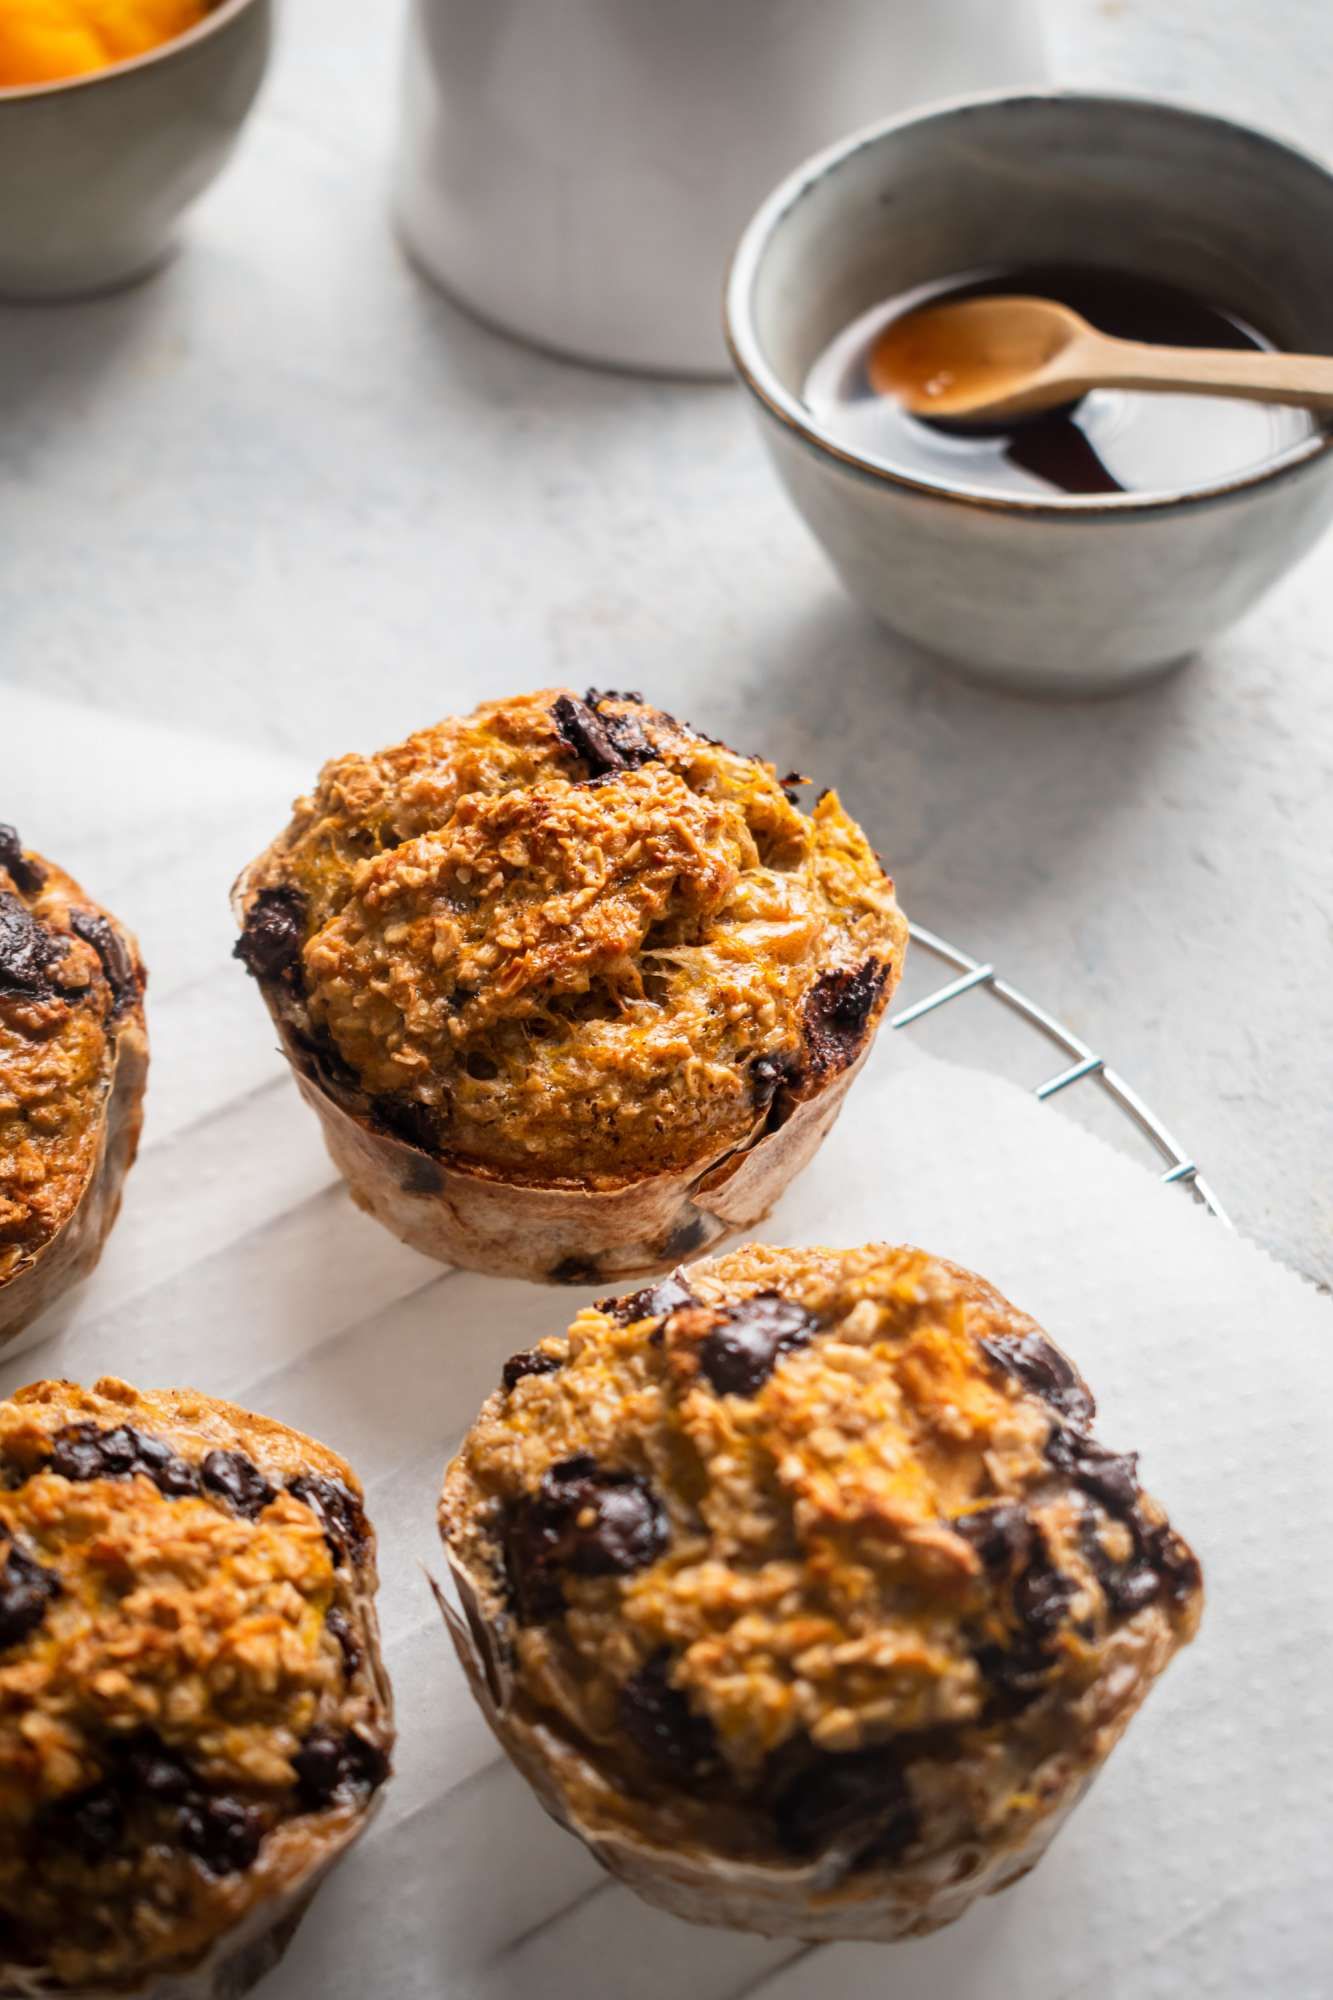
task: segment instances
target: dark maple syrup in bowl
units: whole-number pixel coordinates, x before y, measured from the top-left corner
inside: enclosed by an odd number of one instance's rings
[[[1274,351],[1275,344],[1238,314],[1177,287],[1106,267],[1028,266],[961,276],[914,288],[861,314],[826,346],[807,375],[803,400],[833,443],[926,484],[1032,498],[1117,494],[1150,495],[1220,484],[1256,470],[1321,428],[1308,412],[1231,398],[1120,390],[1096,390],[1060,410],[983,425],[951,423],[916,416],[871,386],[869,357],[887,325],[925,305],[995,294],[1039,295],[1069,306],[1107,335],[1153,344]]]

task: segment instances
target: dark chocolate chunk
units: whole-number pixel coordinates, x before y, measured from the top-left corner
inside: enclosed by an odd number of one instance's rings
[[[654,1561],[667,1544],[669,1529],[666,1513],[647,1480],[635,1472],[601,1469],[590,1455],[582,1454],[548,1468],[537,1491],[510,1507],[504,1535],[506,1569],[521,1617],[526,1621],[556,1617],[563,1606],[563,1576],[567,1573],[582,1576],[627,1574]]]
[[[954,1518],[950,1523],[953,1530],[973,1547],[988,1572],[995,1576],[1011,1575],[1030,1557],[1034,1543],[1034,1527],[1024,1508],[1015,1501],[999,1501]]]
[[[1198,1560],[1183,1539],[1166,1523],[1159,1526],[1140,1527],[1139,1531],[1146,1558],[1158,1572],[1172,1601],[1182,1606],[1201,1589],[1202,1575]]]
[[[55,1573],[45,1568],[12,1541],[6,1551],[0,1573],[0,1650],[16,1645],[41,1623],[53,1598],[59,1594],[60,1584]]]
[[[1089,1508],[1084,1510],[1080,1528],[1080,1543],[1088,1563],[1103,1591],[1109,1611],[1116,1615],[1128,1615],[1160,1594],[1161,1580],[1151,1568],[1142,1562],[1136,1537],[1128,1559],[1114,1559],[1103,1542],[1101,1534],[1102,1517],[1097,1510]]]
[[[104,916],[85,910],[73,910],[70,917],[71,929],[96,951],[113,998],[113,1013],[119,1013],[130,999],[138,995],[138,982],[134,961],[125,941],[119,932]]]
[[[68,947],[65,939],[49,930],[35,918],[20,899],[8,891],[0,891],[0,993],[11,993],[33,998],[50,998],[54,991],[49,975],[52,968],[64,955]]]
[[[203,1488],[200,1467],[167,1451],[165,1447],[160,1447],[164,1455],[161,1461],[145,1460],[144,1468],[162,1493],[168,1497],[183,1497],[201,1494]],[[150,1444],[157,1445],[158,1440],[148,1440]]]
[[[233,956],[240,959],[252,976],[261,979],[277,979],[297,964],[300,955],[306,911],[305,898],[294,888],[282,886],[260,890],[246,912],[242,934],[233,949]]]
[[[1029,1517],[1023,1516],[1028,1538],[1019,1560],[1022,1565],[1013,1584],[1013,1610],[1019,1628],[1007,1644],[988,1636],[975,1646],[974,1655],[979,1671],[991,1690],[988,1717],[1015,1715],[1043,1691],[1055,1661],[1055,1643],[1064,1624],[1076,1588],[1074,1582],[1052,1564],[1041,1531]],[[994,1514],[1022,1514],[1022,1510],[1005,1502]],[[1007,1519],[1001,1531],[1006,1539],[1020,1531]],[[1006,1572],[1014,1573],[1006,1559]]]
[[[597,1300],[597,1308],[623,1325],[650,1318],[663,1318],[679,1308],[698,1303],[681,1271],[675,1271],[666,1277],[631,1294]]]
[[[1156,1600],[1161,1593],[1162,1579],[1150,1565],[1142,1561],[1135,1561],[1105,1574],[1098,1573],[1103,1584],[1108,1605],[1118,1616],[1129,1617]]]
[[[1119,1563],[1110,1556],[1102,1540],[1095,1514],[1090,1509],[1082,1522],[1081,1540],[1085,1555],[1104,1592],[1109,1612],[1118,1617],[1128,1617],[1158,1599],[1164,1588],[1175,1603],[1182,1606],[1199,1587],[1202,1578],[1196,1557],[1167,1524],[1149,1524],[1137,1502],[1129,1511],[1119,1511],[1116,1517],[1129,1529],[1133,1543],[1131,1555]]]
[[[1139,1498],[1136,1454],[1117,1455],[1076,1429],[1057,1424],[1052,1429],[1045,1448],[1045,1455],[1052,1466],[1065,1474],[1084,1491],[1101,1501],[1109,1513],[1119,1518],[1129,1518],[1134,1514]]]
[[[755,1057],[750,1066],[751,1082],[756,1112],[766,1113],[764,1128],[765,1133],[776,1131],[786,1122],[794,1107],[792,1094],[800,1080],[800,1061],[792,1051],[779,1051]]]
[[[561,740],[586,767],[590,778],[594,780],[635,768],[658,757],[635,717],[616,714],[602,715],[593,703],[562,695],[553,704],[551,714]],[[595,701],[600,702],[612,698],[600,694]]]
[[[125,1773],[128,1788],[164,1803],[181,1803],[191,1798],[195,1788],[191,1773],[183,1761],[156,1737],[150,1734],[127,1744],[124,1757]]]
[[[372,1791],[384,1783],[390,1773],[389,1759],[383,1750],[355,1732],[349,1732],[344,1742],[345,1765],[351,1782]]]
[[[812,1760],[778,1791],[773,1808],[778,1842],[786,1852],[801,1857],[812,1856],[836,1845],[850,1849],[855,1862],[896,1859],[918,1837],[919,1821],[898,1752],[889,1748],[836,1754],[815,1754]]]
[[[589,705],[563,694],[554,702],[551,713],[558,734],[563,744],[586,765],[591,776],[624,770],[625,764],[605,725]]]
[[[125,1425],[119,1431],[105,1434],[104,1445],[114,1441],[112,1448],[117,1458],[129,1457],[124,1471],[145,1473],[168,1498],[196,1494],[202,1490],[199,1469],[173,1452],[162,1440]]]
[[[1024,1638],[1006,1647],[990,1640],[980,1644],[973,1651],[977,1667],[989,1691],[989,1698],[982,1718],[983,1722],[1014,1716],[1040,1696],[1048,1682],[1053,1662],[1049,1653]]]
[[[329,1802],[338,1786],[343,1768],[341,1741],[329,1731],[314,1732],[296,1753],[293,1762],[302,1803],[309,1809],[320,1809]]]
[[[324,1729],[312,1732],[293,1759],[302,1807],[309,1811],[323,1810],[340,1795],[344,1797],[376,1790],[388,1775],[388,1762],[382,1750],[352,1730],[340,1736]]]
[[[847,1067],[856,1057],[865,1038],[867,1023],[878,1002],[888,976],[889,966],[873,957],[855,970],[836,970],[822,974],[806,996],[803,1012],[803,1030],[810,1068],[817,1077]]]
[[[791,1051],[777,1051],[756,1056],[749,1066],[756,1109],[762,1110],[770,1106],[774,1097],[783,1085],[793,1083],[799,1073],[799,1063]]]
[[[105,1431],[89,1421],[65,1427],[55,1438],[47,1469],[77,1483],[97,1478],[116,1478],[144,1474],[169,1498],[201,1492],[199,1469],[178,1456],[162,1441],[125,1424]]]
[[[206,1454],[201,1463],[202,1482],[208,1491],[226,1500],[234,1512],[246,1518],[254,1518],[275,1498],[275,1489],[249,1458],[240,1452],[215,1449]]]
[[[505,1391],[512,1391],[518,1382],[528,1376],[549,1374],[558,1371],[563,1364],[564,1357],[540,1350],[527,1350],[511,1356],[504,1365],[502,1378]]]
[[[718,1746],[711,1719],[693,1710],[685,1693],[671,1682],[672,1653],[668,1647],[659,1649],[621,1689],[618,1704],[619,1724],[647,1762],[682,1782],[705,1776],[717,1764]]]
[[[266,1829],[263,1817],[258,1810],[229,1797],[195,1795],[179,1810],[178,1829],[182,1845],[197,1858],[209,1873],[219,1875],[238,1873],[251,1865],[257,1855]]]
[[[104,1431],[91,1422],[66,1426],[56,1437],[48,1464],[49,1471],[79,1483],[101,1477],[127,1476],[138,1468],[137,1434],[127,1425]]]
[[[817,1321],[799,1305],[770,1289],[724,1309],[724,1318],[703,1340],[698,1350],[701,1371],[717,1394],[755,1395],[768,1378],[782,1355],[807,1344],[817,1330]]]
[[[427,1153],[434,1153],[440,1149],[441,1137],[439,1115],[434,1108],[418,1100],[398,1094],[378,1095],[370,1100],[370,1110],[375,1123],[398,1139]]]
[[[762,1109],[768,1105],[780,1084],[784,1080],[785,1070],[783,1062],[779,1056],[763,1054],[754,1058],[750,1067],[757,1107]]]
[[[356,1071],[345,1061],[331,1037],[324,1029],[307,1032],[292,1031],[294,1040],[305,1058],[309,1070],[324,1087],[333,1091],[360,1091],[360,1081]]]
[[[354,1564],[363,1557],[368,1537],[368,1523],[360,1500],[339,1478],[317,1475],[300,1475],[288,1483],[288,1491],[311,1508],[321,1522],[335,1566],[349,1558]]]
[[[337,1642],[342,1653],[346,1675],[350,1677],[355,1674],[362,1661],[362,1649],[348,1619],[341,1609],[334,1605],[328,1612],[325,1620],[326,1626]]]
[[[122,1844],[125,1826],[125,1807],[118,1790],[110,1784],[97,1787],[58,1802],[40,1813],[37,1831],[41,1841],[71,1849],[89,1866],[96,1866],[108,1859]]]
[[[1014,1593],[1015,1612],[1033,1639],[1043,1643],[1058,1633],[1065,1620],[1075,1589],[1074,1581],[1053,1566],[1044,1555],[1031,1558],[1015,1584]]]
[[[1001,1335],[979,1337],[979,1346],[999,1369],[1016,1378],[1074,1424],[1086,1424],[1095,1414],[1094,1399],[1078,1372],[1063,1354],[1044,1336],[1036,1332],[1017,1336]]]
[[[260,1810],[224,1795],[209,1794],[181,1756],[152,1732],[143,1732],[110,1747],[111,1767],[99,1786],[43,1810],[36,1826],[40,1841],[71,1849],[93,1866],[129,1847],[139,1848],[145,1836],[156,1843],[173,1837],[214,1875],[231,1874],[251,1865],[268,1824]]]
[[[598,710],[603,702],[613,702],[631,704],[642,707],[645,703],[642,692],[634,690],[621,691],[608,689],[600,690],[590,687],[585,691],[584,702],[594,710]]]
[[[0,822],[0,866],[6,869],[17,888],[25,895],[38,895],[46,880],[46,870],[36,861],[25,855],[17,832],[13,825]]]
[[[339,1738],[326,1730],[312,1733],[294,1756],[293,1763],[303,1803],[311,1807],[321,1807],[330,1800],[337,1788],[343,1769],[342,1745]]]

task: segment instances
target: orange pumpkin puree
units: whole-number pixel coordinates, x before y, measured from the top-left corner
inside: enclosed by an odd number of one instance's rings
[[[209,10],[210,0],[5,0],[0,10],[0,88],[54,82],[89,73],[140,55],[180,35],[201,21]]]

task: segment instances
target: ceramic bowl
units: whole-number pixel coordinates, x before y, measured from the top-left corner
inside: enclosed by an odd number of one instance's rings
[[[743,235],[728,282],[725,323],[734,364],[756,407],[765,441],[785,487],[852,594],[888,624],[972,675],[1035,691],[1098,692],[1130,684],[1185,657],[1234,621],[1309,548],[1333,512],[1333,434],[1316,432],[1238,477],[1156,493],[1020,498],[932,483],[835,443],[801,398],[810,366],[832,337],[863,311],[914,286],[982,267],[1099,263],[1177,284],[1246,317],[1281,348],[1333,353],[1333,176],[1313,159],[1230,120],[1147,99],[1054,91],[965,99],[858,133],[799,168],[762,206]]]
[[[261,81],[270,41],[272,0],[220,0],[203,23],[136,59],[66,81],[0,90],[0,295],[12,299],[56,299],[109,289],[146,274],[170,251],[181,212],[210,184],[229,155]]]

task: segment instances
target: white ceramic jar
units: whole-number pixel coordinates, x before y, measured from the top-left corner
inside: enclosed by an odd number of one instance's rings
[[[400,222],[410,250],[429,275],[481,315],[535,342],[596,361],[657,372],[725,373],[720,301],[728,260],[744,222],[768,188],[804,156],[859,126],[956,91],[1040,80],[1044,68],[1037,0],[411,0],[397,197]]]

